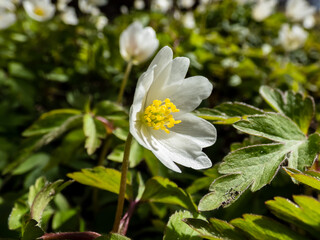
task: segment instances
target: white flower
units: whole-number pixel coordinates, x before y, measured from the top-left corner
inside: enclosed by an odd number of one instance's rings
[[[253,6],[252,13],[252,17],[257,21],[262,21],[266,18],[270,16],[273,12],[275,5],[276,7],[277,1],[278,0],[260,0]]]
[[[16,21],[16,15],[13,13],[6,11],[2,9],[0,9],[0,30],[6,29],[7,28],[14,24]]]
[[[186,13],[182,16],[182,20],[181,18],[183,24],[185,28],[193,29],[196,26],[194,16],[192,11],[190,11]]]
[[[315,17],[312,15],[307,16],[303,21],[303,25],[305,27],[303,28],[310,29],[315,26],[316,21]]]
[[[262,50],[263,55],[265,56],[269,54],[272,50],[272,46],[266,43],[264,43],[261,48]]]
[[[170,9],[171,9],[173,5],[173,1],[171,0],[153,0],[151,4],[151,9],[154,11],[166,12]]]
[[[98,7],[100,7],[106,5],[108,2],[108,0],[79,0],[78,3],[79,9],[84,13],[95,15],[97,15],[101,12],[100,11]]]
[[[212,166],[211,160],[202,152],[202,148],[210,146],[216,141],[216,131],[213,125],[206,121],[190,113],[200,104],[202,100],[210,96],[212,89],[212,85],[205,77],[199,76],[185,78],[189,65],[189,59],[184,57],[180,57],[172,59],[173,55],[172,50],[168,47],[164,47],[159,52],[154,59],[145,73],[142,74],[138,81],[134,97],[133,103],[130,109],[130,132],[139,143],[146,148],[152,151],[157,158],[167,167],[172,170],[178,172],[182,172],[175,163],[195,169],[201,169],[208,168]]]
[[[178,1],[177,3],[180,8],[190,8],[194,5],[195,1],[196,0],[178,0]]]
[[[106,16],[102,15],[100,17],[99,15],[96,21],[96,26],[99,31],[102,31],[104,27],[108,24],[108,18]]]
[[[50,0],[26,0],[24,1],[23,2],[23,6],[28,15],[33,19],[41,22],[46,21],[50,19],[54,16],[55,11],[55,7],[51,2]]]
[[[288,0],[288,1],[286,5],[286,16],[292,20],[295,21],[302,21],[307,17],[314,14],[316,10],[316,8],[310,5],[309,4],[307,1],[303,0]]]
[[[308,32],[307,32],[302,28],[298,25],[294,25],[290,30],[290,28],[288,24],[283,24],[279,32],[279,38],[280,42],[285,50],[288,51],[292,51],[297,49],[303,46],[308,36]]]
[[[66,7],[62,13],[61,14],[61,18],[64,23],[70,25],[77,25],[79,21],[78,20],[75,10],[73,7]]]
[[[60,11],[66,11],[64,10],[68,7],[66,6],[72,1],[70,0],[58,0],[57,5],[57,9]]]
[[[120,38],[120,52],[123,58],[127,61],[131,60],[134,64],[138,64],[147,60],[155,51],[158,47],[159,43],[158,39],[156,38],[156,34],[152,27],[148,27],[144,28],[140,22],[134,22],[125,30],[121,33]]]
[[[134,3],[134,7],[139,10],[141,10],[145,8],[145,2],[142,0],[135,0]]]

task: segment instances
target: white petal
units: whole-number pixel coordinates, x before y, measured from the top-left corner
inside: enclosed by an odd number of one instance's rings
[[[157,157],[160,161],[167,164],[171,162],[175,162],[181,165],[195,169],[202,169],[211,167],[212,163],[210,159],[202,152],[202,148],[198,145],[191,139],[178,134],[168,134],[163,131],[157,130],[151,130],[152,134],[154,137],[153,147],[152,151]]]
[[[172,59],[173,57],[173,53],[171,49],[167,46],[165,46],[158,52],[149,66],[148,70],[154,67],[155,66],[157,66],[154,71],[155,71],[155,78],[157,77],[159,73],[163,70]]]
[[[217,134],[215,128],[211,123],[190,113],[186,113],[188,114],[181,115],[178,119],[175,120],[181,120],[181,122],[170,129],[170,135],[175,133],[180,135],[186,138],[187,139],[191,139],[198,145],[203,148],[206,147],[213,145],[215,143]]]
[[[181,85],[187,73],[189,66],[190,62],[188,58],[182,57],[177,57],[167,64],[167,66],[159,73],[157,79],[156,76],[154,82],[152,85],[148,94],[147,105],[150,105],[154,99],[163,100],[169,96],[175,93],[177,89],[177,84]]]
[[[201,101],[209,97],[212,91],[213,86],[208,80],[207,78],[200,76],[195,76],[183,80],[181,84],[174,86],[168,87],[164,93],[167,92],[167,96],[176,106],[180,110],[179,114],[183,114],[187,112],[190,112],[200,105]]]

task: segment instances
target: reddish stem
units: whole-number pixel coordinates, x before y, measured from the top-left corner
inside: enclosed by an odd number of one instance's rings
[[[125,236],[127,232],[129,223],[134,211],[136,207],[139,202],[137,201],[130,201],[129,206],[127,211],[124,215],[120,222],[119,230],[120,228],[120,234]]]
[[[41,238],[43,240],[66,240],[64,239],[73,240],[92,240],[97,238],[101,236],[101,234],[94,232],[89,231],[87,232],[71,232],[53,233],[48,233],[44,234]]]

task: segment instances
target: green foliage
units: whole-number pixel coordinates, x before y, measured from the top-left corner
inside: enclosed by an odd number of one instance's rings
[[[193,214],[187,211],[181,211],[174,213],[170,218],[165,229],[164,240],[187,239],[194,240],[200,240],[201,238],[199,234],[194,230],[187,225],[183,220],[183,219],[193,217],[195,217],[195,219],[202,219],[204,218],[197,214]]]
[[[118,171],[114,169],[105,168],[100,166],[101,167],[96,167],[92,169],[84,169],[80,172],[69,173],[68,176],[76,181],[86,185],[92,186],[118,194],[119,194],[121,172]],[[128,184],[125,197],[128,199],[132,199],[132,191],[129,180],[127,180],[127,184]]]
[[[278,171],[279,167],[286,158],[288,162],[287,166],[298,170],[302,170],[312,165],[320,151],[320,136],[317,132],[306,137],[302,130],[308,130],[313,113],[313,98],[307,98],[303,101],[301,95],[290,92],[283,94],[278,91],[262,86],[260,92],[271,106],[279,110],[276,106],[284,106],[285,111],[278,113],[251,114],[247,115],[245,110],[238,120],[233,123],[233,127],[242,132],[274,141],[276,143],[262,144],[258,144],[237,149],[226,156],[218,169],[219,173],[224,175],[214,180],[209,189],[211,192],[203,197],[198,206],[199,210],[206,211],[218,208],[221,205],[225,207],[236,201],[244,191],[251,186],[251,191],[257,191],[267,184],[270,183]],[[302,116],[295,106],[296,102],[300,102],[301,106],[305,108],[306,113]],[[307,120],[299,120],[301,116],[306,117]],[[288,96],[284,102],[282,96]],[[237,103],[235,109],[239,108]],[[243,112],[239,111],[238,116]],[[300,124],[300,128],[296,124]]]
[[[124,151],[124,144],[129,132],[128,114],[138,79],[151,61],[132,67],[122,105],[115,103],[126,65],[119,52],[119,36],[135,19],[155,29],[161,47],[167,45],[172,48],[175,55],[190,58],[190,66],[187,76],[205,75],[213,84],[214,92],[194,113],[216,125],[218,134],[215,146],[204,150],[213,163],[213,168],[198,171],[182,168],[182,174],[172,173],[149,151],[134,141],[131,148],[124,215],[131,219],[127,235],[135,239],[310,239],[319,237],[319,201],[313,198],[320,189],[320,180],[318,159],[320,142],[319,119],[320,77],[319,17],[314,28],[306,30],[309,35],[305,44],[295,51],[285,51],[279,40],[279,31],[283,23],[295,24],[278,8],[270,17],[258,22],[252,16],[252,3],[242,5],[233,0],[213,1],[201,7],[201,0],[191,7],[179,8],[178,0],[168,12],[154,10],[150,0],[144,10],[135,9],[132,2],[120,3],[128,6],[128,13],[117,15],[126,10],[115,0],[100,8],[101,13],[97,16],[81,13],[76,0],[68,5],[75,7],[79,22],[76,26],[66,25],[61,18],[63,11],[57,9],[54,17],[48,21],[38,22],[27,16],[22,4],[15,4],[16,23],[0,32],[0,192],[0,239],[36,239],[46,232],[95,231],[102,235],[99,239],[129,239],[116,233],[110,233],[119,191],[120,172]],[[195,26],[189,29],[184,20],[186,13],[194,14]],[[104,13],[110,22],[102,28],[95,26]],[[67,176],[80,183],[71,185],[67,191],[59,192],[72,181],[62,182]],[[275,218],[265,217],[268,207]],[[199,214],[197,210],[214,212]]]

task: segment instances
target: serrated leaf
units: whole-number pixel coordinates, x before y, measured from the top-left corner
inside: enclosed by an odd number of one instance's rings
[[[286,142],[295,140],[298,141],[305,140],[306,137],[301,131],[295,123],[288,118],[280,114],[274,113],[267,113],[263,115],[248,116],[246,119],[233,124],[234,127],[239,130],[248,134],[258,136],[279,142]]]
[[[246,239],[236,228],[227,222],[214,218],[210,218],[209,222],[206,221],[201,219],[188,218],[183,220],[185,222],[196,231],[200,234],[201,237],[206,239],[213,240],[239,240]]]
[[[146,182],[145,186],[145,190],[141,198],[142,201],[146,201],[162,203],[169,204],[175,204],[187,209],[192,212],[197,211],[196,206],[192,200],[191,196],[182,189],[178,187],[175,183],[166,178],[160,177],[153,177]]]
[[[264,112],[263,111],[250,105],[244,103],[238,102],[227,102],[220,105],[219,105],[213,109],[203,108],[196,111],[197,116],[198,116],[205,119],[210,121],[214,121],[215,124],[232,124],[236,122],[241,120],[244,116],[249,115],[261,114]]]
[[[319,230],[320,222],[320,202],[312,197],[306,196],[294,196],[294,201],[298,204],[295,204],[289,200],[281,197],[275,197],[274,200],[267,201],[266,204],[271,210],[274,215],[283,220],[293,224],[311,233],[316,239],[320,234],[320,228]]]
[[[300,170],[305,170],[305,168],[311,166],[320,152],[320,135],[317,133],[315,133],[311,135],[304,141],[300,144],[291,152],[289,157],[288,160],[288,167]]]
[[[41,222],[42,214],[46,207],[56,194],[63,190],[66,187],[72,183],[72,181],[69,181],[65,182],[62,180],[58,180],[52,183],[46,183],[44,187],[41,190],[35,197],[32,203],[32,205],[30,210],[31,218],[37,221],[37,222]]]
[[[260,94],[271,107],[278,112],[283,113],[294,121],[300,128],[303,133],[307,134],[311,122],[314,115],[315,104],[313,98],[309,97],[310,96],[305,97],[299,93],[295,93],[292,91],[288,91],[284,93],[277,89],[274,89],[267,86],[262,86],[260,89]]]
[[[293,240],[302,240],[306,238],[300,236],[295,232],[291,230],[284,225],[269,218],[263,216],[247,214],[243,214],[243,218],[238,218],[231,221],[230,223],[245,232],[250,238],[257,239],[270,239]]]
[[[180,212],[176,212],[172,215],[170,217],[166,227],[165,232],[163,239],[164,240],[173,240],[182,239],[186,240],[189,239],[196,240],[200,240],[202,239],[198,233],[184,222],[183,219],[188,218],[190,218],[205,219],[198,214],[193,214],[187,211],[178,211]]]
[[[83,116],[83,130],[86,137],[85,146],[85,147],[87,150],[88,155],[89,155],[93,154],[100,145],[101,144],[101,140],[99,139],[96,125],[95,121],[92,115],[88,113]]]
[[[284,168],[285,171],[293,178],[298,181],[320,191],[320,173],[315,171],[309,170],[311,171],[302,172],[298,170],[289,168]]]
[[[101,189],[109,191],[114,193],[119,194],[121,174],[120,172],[114,169],[105,168],[101,166],[90,169],[82,169],[81,172],[76,172],[67,174],[67,176],[82,184],[83,184]],[[127,180],[127,185],[125,197],[127,199],[132,199],[132,189],[131,184],[129,180]]]
[[[40,238],[42,235],[43,237],[44,231],[38,226],[38,222],[33,219],[31,219],[27,224],[24,231],[23,236],[21,240],[34,240]]]
[[[31,208],[32,205],[34,200],[37,195],[42,189],[45,185],[46,183],[46,179],[43,177],[39,177],[36,181],[34,185],[32,185],[29,187],[28,202],[29,207]]]

